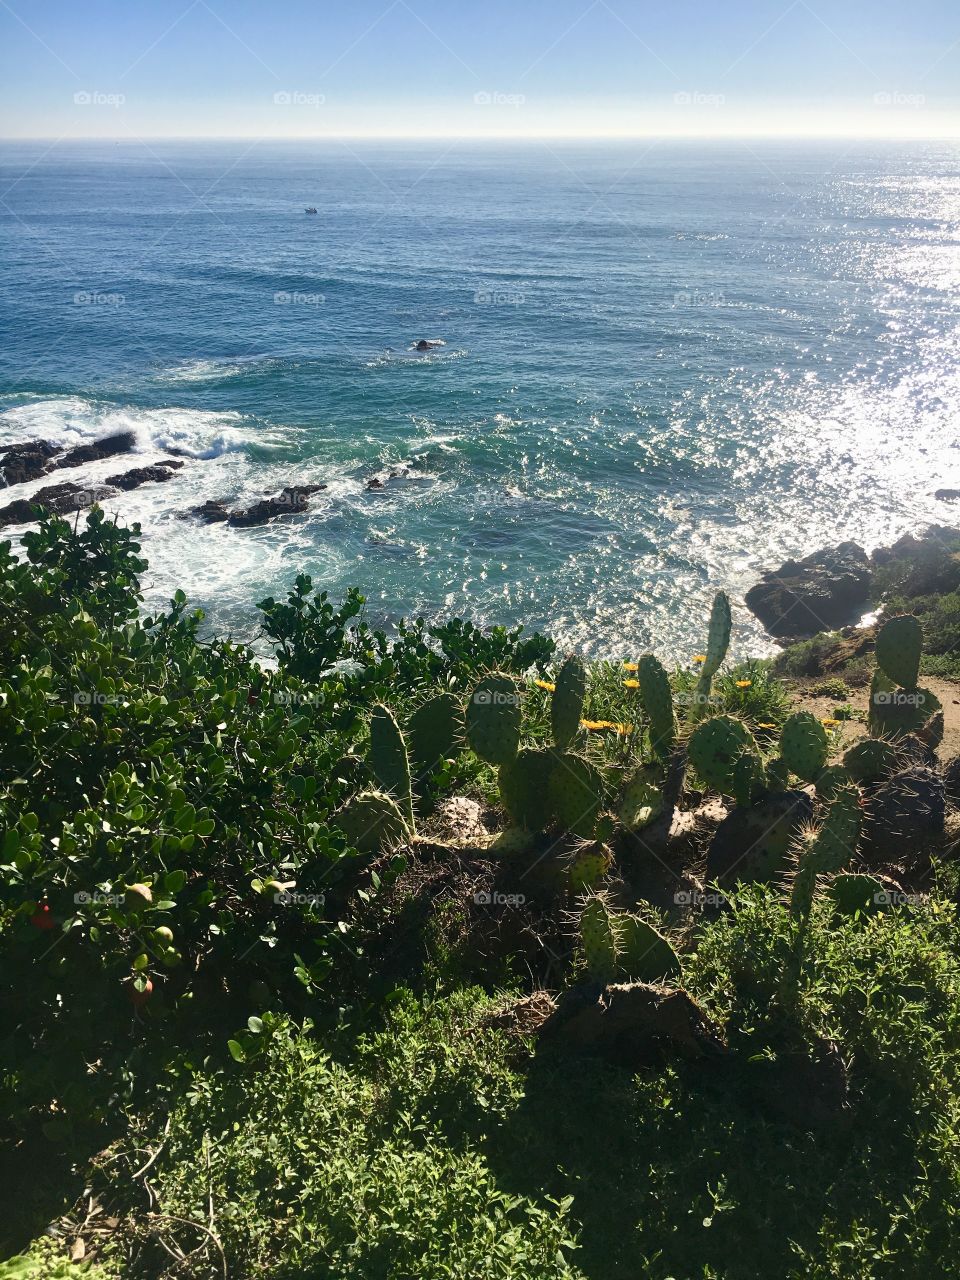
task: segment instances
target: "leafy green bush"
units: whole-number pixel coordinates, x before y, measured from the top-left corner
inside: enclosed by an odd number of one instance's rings
[[[186,1047],[203,1052],[265,1003],[296,1009],[319,989],[343,950],[337,903],[356,857],[328,817],[354,785],[348,752],[365,732],[365,717],[373,701],[411,699],[427,678],[455,682],[494,659],[517,668],[550,655],[550,641],[455,622],[430,633],[422,624],[401,628],[395,641],[366,629],[356,592],[337,610],[302,577],[282,610],[264,604],[267,630],[280,647],[280,670],[267,670],[246,647],[200,637],[201,612],[190,613],[180,591],[166,613],[140,618],[138,534],[108,523],[96,507],[80,531],[53,517],[25,537],[26,562],[0,543],[0,658],[0,926],[5,982],[0,998],[0,1071],[17,1115],[59,1100],[47,1128],[66,1132],[74,1116],[95,1122],[103,1107],[153,1078]],[[301,629],[294,616],[302,605],[308,619]]]
[[[227,1076],[200,1073],[164,1123],[163,1150],[151,1170],[151,1211],[132,1194],[127,1174],[143,1162],[138,1151],[159,1141],[155,1120],[131,1117],[130,1154],[111,1152],[95,1179],[99,1194],[128,1211],[130,1228],[123,1242],[129,1274],[155,1275],[168,1260],[159,1239],[174,1240],[202,1275],[218,1275],[222,1257],[229,1275],[328,1275],[359,1280],[463,1280],[543,1280],[577,1276],[563,1256],[575,1247],[565,1220],[569,1205],[515,1194],[499,1183],[483,1151],[483,1129],[498,1125],[517,1100],[519,1080],[504,1062],[502,1038],[493,1032],[463,1036],[478,994],[467,993],[426,1011],[408,997],[396,1006],[383,1033],[360,1040],[344,1063],[281,1019],[265,1018],[268,1044],[254,1069],[237,1068]]]

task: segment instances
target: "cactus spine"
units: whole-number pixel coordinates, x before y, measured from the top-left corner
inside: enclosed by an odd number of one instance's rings
[[[369,763],[373,773],[383,790],[394,796],[411,831],[415,828],[412,798],[412,787],[409,761],[405,741],[397,723],[390,710],[379,703],[373,710],[370,725]]]

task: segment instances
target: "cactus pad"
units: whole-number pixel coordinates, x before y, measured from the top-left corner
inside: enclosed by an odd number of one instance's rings
[[[852,779],[858,782],[876,782],[894,771],[897,765],[897,752],[891,743],[882,740],[867,738],[857,743],[846,752],[843,758],[843,765]]]
[[[800,711],[791,716],[783,726],[780,743],[780,754],[790,770],[805,781],[812,783],[826,762],[828,751],[828,741],[825,729],[815,715],[808,711]]]
[[[759,756],[759,750],[750,732],[742,722],[730,716],[725,715],[711,718],[702,722],[690,737],[688,745],[688,754],[690,762],[703,782],[721,792],[730,792],[734,765],[744,752]]]
[[[872,914],[882,908],[876,896],[883,893],[884,887],[880,881],[871,876],[862,874],[840,873],[832,882],[828,891],[837,912],[845,915]]]
[[[391,711],[385,706],[379,704],[374,707],[371,715],[369,761],[373,774],[383,790],[394,796],[402,811],[410,830],[414,829],[410,767],[404,738]]]
[[[918,619],[910,614],[889,619],[881,628],[876,637],[876,653],[877,663],[887,677],[901,688],[912,690],[917,686],[923,643],[922,627]]]
[[[637,916],[627,915],[617,919],[618,949],[618,967],[625,977],[634,981],[653,982],[666,977],[680,978],[681,966],[678,955],[668,940],[648,923]]]
[[[498,775],[502,802],[513,823],[532,831],[542,830],[550,824],[552,817],[550,790],[550,780],[555,761],[552,753],[546,750],[522,749],[515,758],[500,767]]]
[[[763,763],[760,757],[749,752],[744,752],[735,761],[731,774],[731,791],[738,805],[747,807],[760,798],[766,788],[766,778]]]
[[[570,746],[579,730],[586,689],[586,672],[582,660],[576,655],[570,654],[562,665],[555,679],[555,686],[551,701],[551,722],[554,742],[558,749],[565,750]]]
[[[457,754],[463,742],[463,710],[459,699],[451,693],[444,692],[425,702],[413,713],[408,726],[412,755],[419,776],[429,775],[441,761]]]
[[[569,887],[577,893],[596,888],[601,882],[611,866],[613,859],[611,851],[603,844],[596,843],[583,848],[573,856],[569,866],[568,877]]]
[[[666,670],[654,655],[646,654],[638,662],[637,676],[640,687],[640,700],[649,723],[650,748],[658,758],[666,758],[672,751],[676,735],[676,725],[671,688]]]
[[[580,937],[587,969],[590,977],[605,984],[611,982],[616,972],[619,947],[615,919],[601,895],[590,896],[582,909],[579,925]]]
[[[829,801],[835,798],[839,791],[848,786],[851,780],[851,775],[845,767],[840,765],[831,765],[823,768],[818,774],[815,781],[817,795],[823,800]]]
[[[515,682],[508,676],[495,673],[486,676],[479,681],[469,696],[466,711],[466,730],[469,744],[477,755],[492,764],[502,765],[513,759],[518,752],[520,733],[520,698]]]
[[[631,832],[638,832],[648,826],[664,812],[665,803],[662,790],[651,777],[654,771],[642,766],[634,774],[625,787],[619,804],[619,818],[624,828]]]
[[[383,792],[370,790],[360,793],[346,802],[333,816],[332,820],[343,832],[352,845],[362,853],[373,854],[394,849],[409,841],[411,833],[400,808],[392,797]]]
[[[554,753],[554,764],[550,777],[550,795],[551,807],[559,825],[564,829],[586,838],[592,838],[595,832],[597,817],[603,803],[604,795],[603,779],[597,769],[588,761],[578,756],[567,753]]]

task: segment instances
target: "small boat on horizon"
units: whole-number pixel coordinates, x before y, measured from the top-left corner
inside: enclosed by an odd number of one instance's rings
[[[318,211],[316,207],[311,206],[305,208],[305,213],[313,215],[317,214]]]

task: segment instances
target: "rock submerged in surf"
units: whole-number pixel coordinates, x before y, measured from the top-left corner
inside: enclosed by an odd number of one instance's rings
[[[85,486],[67,482],[44,487],[28,498],[18,499],[0,509],[0,526],[29,523],[37,519],[38,515],[65,514],[76,512],[115,495],[116,489],[102,485],[91,485]]]
[[[311,495],[326,488],[326,484],[307,484],[284,488],[279,494],[268,497],[246,508],[229,509],[225,500],[209,500],[190,510],[183,518],[194,517],[207,524],[228,523],[231,527],[240,528],[257,526],[277,517],[301,513],[306,510]]]
[[[9,486],[30,482],[60,468],[73,468],[133,450],[137,441],[133,432],[124,431],[108,435],[68,450],[50,441],[38,440],[0,447],[0,477]]]

